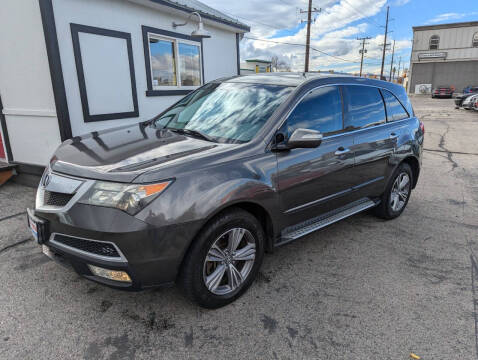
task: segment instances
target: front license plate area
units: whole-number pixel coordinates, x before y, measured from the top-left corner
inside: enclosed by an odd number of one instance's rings
[[[27,213],[28,225],[32,233],[34,239],[40,244],[44,243],[49,239],[48,221],[41,219],[34,215],[33,211],[27,208]]]

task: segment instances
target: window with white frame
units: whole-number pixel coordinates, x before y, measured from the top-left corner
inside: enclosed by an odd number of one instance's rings
[[[166,36],[148,33],[148,42],[150,58],[150,71],[152,90],[194,89],[202,84],[201,43],[196,41],[192,41]]]

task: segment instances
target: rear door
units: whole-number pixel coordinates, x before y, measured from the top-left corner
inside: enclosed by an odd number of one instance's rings
[[[278,165],[278,184],[280,196],[281,208],[287,226],[295,224],[340,206],[346,199],[346,194],[351,191],[354,156],[351,148],[353,144],[353,136],[343,131],[343,107],[341,95],[341,90],[339,86],[325,86],[313,90],[300,101],[292,112],[280,130],[286,137],[290,136],[295,129],[300,128],[318,130],[323,134],[324,138],[320,146],[312,149],[295,149],[277,153]]]
[[[344,125],[346,129],[353,131],[353,150],[355,154],[354,183],[354,198],[360,198],[366,196],[379,196],[384,189],[390,159],[396,148],[397,140],[400,134],[400,127],[393,122],[387,123],[385,106],[383,98],[379,88],[365,85],[345,85],[344,90],[344,96],[345,112]]]

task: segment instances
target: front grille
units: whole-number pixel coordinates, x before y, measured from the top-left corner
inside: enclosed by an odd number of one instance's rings
[[[80,239],[63,235],[55,234],[54,241],[61,244],[86,252],[101,256],[115,258],[119,258],[121,257],[118,251],[113,244],[91,240]]]
[[[44,193],[44,204],[47,205],[53,206],[62,207],[66,206],[69,201],[71,200],[74,195],[75,194],[69,194],[56,192],[52,192],[45,190]]]

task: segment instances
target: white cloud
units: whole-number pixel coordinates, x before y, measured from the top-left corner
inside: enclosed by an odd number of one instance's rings
[[[467,16],[473,16],[478,14],[478,12],[474,12],[460,13],[451,12],[449,13],[445,13],[438,15],[431,19],[427,21],[428,24],[441,22],[451,20],[455,20],[460,19]]]
[[[282,30],[297,28],[301,19],[305,19],[305,14],[300,14],[299,9],[307,9],[308,0],[280,0],[270,1],[248,0],[235,1],[213,0],[201,0],[206,4],[217,9],[250,25],[252,29],[241,42],[241,59],[254,58],[270,59],[274,54],[290,65],[293,70],[298,71],[303,70],[305,53],[305,46],[298,46],[248,39],[257,38],[284,43],[305,44],[306,32],[305,26],[301,27],[296,33],[291,35],[277,36],[286,33]],[[360,59],[359,51],[361,44],[356,38],[360,36],[367,36],[366,32],[372,27],[376,30],[377,23],[370,18],[381,11],[387,0],[326,0],[320,2],[320,7],[324,10],[316,15],[315,21],[311,26],[311,46],[319,51],[311,50],[310,57],[310,70],[333,69],[339,71],[358,71]],[[382,55],[380,44],[383,40],[383,35],[378,35],[368,41],[366,59],[365,64],[365,70],[374,69],[379,63]],[[408,40],[397,41],[396,50],[409,49],[411,44]],[[347,62],[325,55],[320,51],[348,60]],[[395,0],[404,3],[408,0]]]
[[[393,4],[393,6],[402,6],[410,2],[412,0],[396,0]]]

